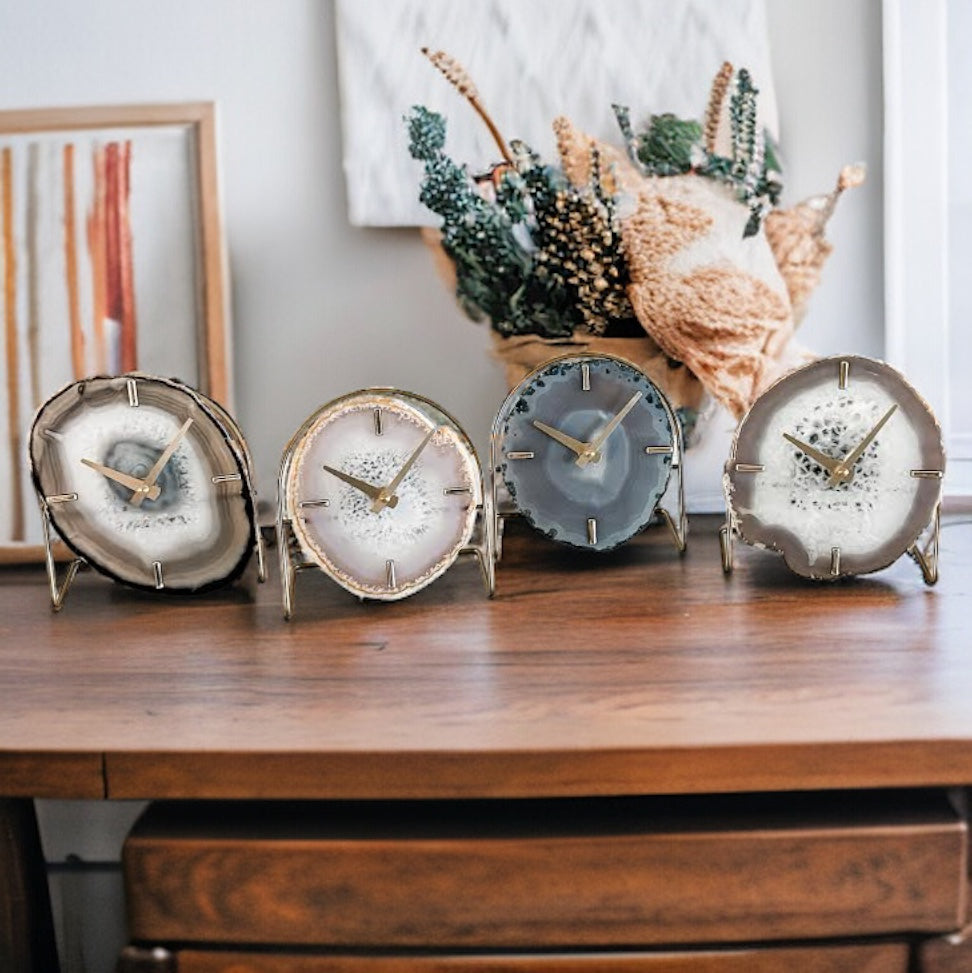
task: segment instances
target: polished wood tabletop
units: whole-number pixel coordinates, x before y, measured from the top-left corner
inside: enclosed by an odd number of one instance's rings
[[[874,576],[828,584],[797,579],[773,554],[737,545],[735,573],[722,575],[715,517],[693,518],[687,552],[680,557],[663,528],[653,528],[620,551],[598,556],[560,548],[511,523],[494,599],[485,598],[476,564],[468,559],[412,599],[395,603],[361,603],[314,571],[299,575],[295,620],[283,621],[277,578],[189,600],[156,597],[116,586],[91,571],[80,574],[60,614],[50,611],[45,575],[36,567],[0,569],[0,796],[250,798],[538,797],[972,784],[972,517],[961,511],[944,519],[940,583],[929,589],[908,557]]]

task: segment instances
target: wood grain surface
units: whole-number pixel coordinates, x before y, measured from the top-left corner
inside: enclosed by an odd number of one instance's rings
[[[283,623],[277,584],[242,586],[190,602],[129,591],[88,572],[80,576],[60,615],[51,614],[43,572],[28,568],[0,569],[0,793],[101,794],[110,797],[486,797],[685,793],[964,784],[972,782],[972,525],[962,516],[945,521],[940,583],[929,590],[907,558],[878,575],[834,584],[810,583],[790,575],[775,555],[738,547],[735,575],[721,574],[716,518],[694,518],[687,555],[679,557],[660,528],[616,552],[598,557],[565,551],[512,523],[493,601],[484,598],[475,565],[467,560],[411,600],[388,604],[362,604],[311,571],[299,575],[296,621]],[[61,775],[62,762],[92,758],[87,774]]]
[[[466,802],[232,802],[188,806],[183,802],[153,804],[126,839],[123,857],[130,937],[141,942],[329,946],[374,950],[410,948],[547,949],[664,946],[954,931],[963,924],[967,826],[941,794],[883,792],[848,795]]]
[[[577,955],[439,956],[388,957],[320,956],[293,954],[276,956],[235,952],[184,950],[178,954],[178,973],[904,973],[908,968],[908,948],[899,942],[869,945],[823,946],[647,954],[594,953]],[[136,973],[121,966],[118,973]]]

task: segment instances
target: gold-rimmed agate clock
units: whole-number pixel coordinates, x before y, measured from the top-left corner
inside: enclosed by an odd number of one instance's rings
[[[679,422],[663,393],[640,368],[622,358],[600,354],[571,354],[550,360],[532,371],[508,394],[493,423],[491,446],[492,493],[497,518],[496,537],[501,537],[504,511],[519,513],[541,534],[556,542],[593,551],[608,551],[626,542],[659,515],[670,528],[679,551],[685,548],[684,490],[682,480],[682,440]],[[660,504],[673,475],[677,477],[678,514],[674,517]]]
[[[464,551],[478,556],[488,591],[492,592],[492,563],[481,471],[473,446],[459,424],[435,402],[415,394],[385,387],[351,392],[321,407],[307,419],[288,445],[281,463],[278,487],[278,534],[285,618],[293,614],[296,570],[315,566],[348,591],[362,599],[395,601],[416,593],[442,575]]]
[[[779,552],[791,570],[811,579],[830,580],[881,570],[906,553],[918,563],[927,584],[937,580],[940,500],[945,461],[940,427],[926,402],[892,366],[861,356],[836,356],[819,360],[787,374],[760,395],[738,427],[724,474],[728,518],[721,535],[724,570],[733,569],[732,544],[735,535],[749,544]]]
[[[236,422],[220,404],[177,380],[136,373],[117,376],[99,376],[72,383],[53,395],[37,412],[29,437],[29,463],[41,511],[53,606],[59,609],[77,569],[85,564],[120,583],[145,590],[187,594],[203,592],[231,582],[242,574],[253,552],[258,554],[260,580],[264,577],[262,547],[256,521],[252,465],[247,445]],[[56,534],[75,555],[63,582],[58,582],[51,544]]]

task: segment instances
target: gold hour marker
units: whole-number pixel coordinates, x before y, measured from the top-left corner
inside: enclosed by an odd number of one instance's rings
[[[665,455],[670,454],[674,451],[672,445],[658,446],[651,446],[645,446],[645,453],[648,455]]]
[[[380,436],[383,434],[381,408],[374,408],[374,429],[375,435]]]
[[[941,479],[944,475],[942,470],[920,469],[912,469],[910,472],[911,477],[918,478]]]
[[[590,366],[587,362],[581,365],[582,381],[582,391],[588,391],[591,389],[590,372]]]
[[[397,585],[395,567],[395,561],[390,559],[386,561],[386,586],[391,589],[394,589]]]
[[[761,464],[741,463],[742,462],[734,464],[734,471],[741,473],[759,473],[765,471],[765,467]]]
[[[242,479],[241,474],[237,473],[233,473],[231,474],[220,474],[212,476],[211,481],[214,484],[239,481]]]
[[[162,563],[158,561],[153,562],[153,566],[155,581],[155,587],[157,590],[161,590],[165,587],[163,577]]]
[[[307,508],[328,507],[330,504],[330,500],[325,498],[319,499],[302,501],[298,504],[300,508]]]
[[[511,451],[506,453],[506,458],[510,460],[520,460],[533,459],[536,454],[532,451]]]
[[[844,390],[846,389],[848,385],[849,371],[850,365],[849,361],[841,360],[839,364],[839,379],[838,383],[839,389]]]
[[[134,379],[128,379],[126,383],[129,405],[132,407],[139,407],[139,402],[137,384]]]
[[[831,549],[831,561],[830,572],[833,577],[840,573],[840,566],[841,552],[839,547],[835,547]]]
[[[49,504],[58,504],[76,501],[78,500],[78,494],[76,493],[59,494],[57,495],[45,496],[45,502]]]
[[[444,495],[449,496],[470,494],[472,492],[470,487],[448,487],[443,490]]]
[[[587,518],[587,533],[589,544],[596,545],[597,541],[597,523],[595,518]]]

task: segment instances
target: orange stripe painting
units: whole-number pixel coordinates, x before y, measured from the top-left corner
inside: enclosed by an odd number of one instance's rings
[[[68,143],[63,146],[64,210],[64,235],[65,269],[69,315],[71,358],[73,375],[76,380],[86,377],[84,337],[82,326],[78,281],[77,256],[77,248],[75,223],[74,144]]]
[[[10,489],[11,511],[11,539],[18,542],[24,540],[24,507],[21,470],[21,440],[19,394],[19,355],[16,306],[17,298],[17,258],[14,233],[13,172],[12,149],[6,146],[0,154],[0,175],[2,183],[2,228],[4,267],[4,307],[8,436],[11,470]]]

